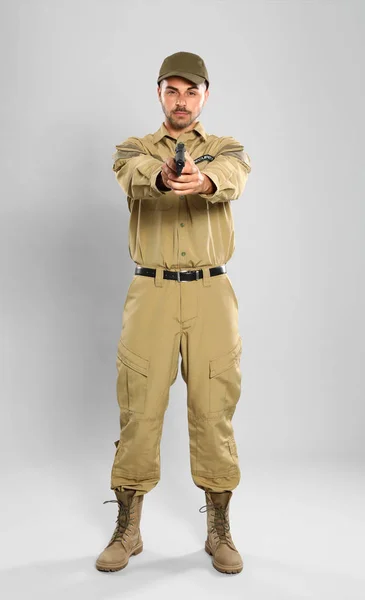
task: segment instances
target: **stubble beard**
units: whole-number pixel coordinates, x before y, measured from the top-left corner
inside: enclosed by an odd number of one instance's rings
[[[187,110],[186,112],[191,115],[189,116],[191,117],[186,120],[178,120],[174,118],[173,110],[172,112],[171,110],[169,114],[164,108],[164,112],[167,119],[173,128],[177,130],[181,129],[185,129],[185,128],[190,126],[193,122],[195,122],[198,117],[200,113],[196,115],[192,116]]]

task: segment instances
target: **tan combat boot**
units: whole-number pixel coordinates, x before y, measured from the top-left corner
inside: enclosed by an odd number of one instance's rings
[[[127,566],[130,556],[140,554],[143,549],[143,544],[139,528],[141,516],[143,499],[143,495],[135,497],[135,490],[127,490],[123,492],[115,490],[116,500],[110,500],[103,503],[114,502],[118,503],[118,515],[115,530],[110,541],[104,550],[97,559],[95,565],[98,570],[103,571],[117,571],[122,569]]]
[[[232,491],[227,491],[218,493],[205,491],[206,500],[207,504],[199,509],[200,512],[207,512],[207,539],[205,543],[205,549],[207,553],[213,556],[213,566],[219,571],[223,573],[238,573],[242,571],[243,567],[243,561],[233,542],[230,531],[229,518],[229,502],[232,495]]]

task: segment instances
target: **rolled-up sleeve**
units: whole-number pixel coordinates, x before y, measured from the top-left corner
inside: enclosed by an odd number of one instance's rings
[[[221,146],[215,156],[214,160],[205,167],[201,169],[201,172],[208,176],[216,186],[216,191],[212,194],[200,194],[200,196],[212,203],[228,201],[238,199],[243,193],[251,168],[251,160],[249,155],[245,152],[244,148],[238,141],[233,138],[223,138]]]
[[[121,144],[116,146],[116,151],[113,155],[113,170],[119,184],[127,196],[133,199],[155,198],[165,193],[156,187],[156,179],[162,167],[163,162],[148,154],[138,138],[131,137]]]

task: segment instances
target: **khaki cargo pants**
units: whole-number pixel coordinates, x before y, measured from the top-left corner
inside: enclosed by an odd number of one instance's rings
[[[163,279],[163,269],[157,268],[155,277],[134,275],[126,296],[122,319],[122,329],[117,351],[117,397],[120,409],[120,438],[117,442],[111,477],[111,488],[136,489],[138,495],[146,493],[156,486],[160,478],[160,445],[164,416],[168,404],[170,387],[177,377],[179,358],[181,353],[181,374],[187,385],[187,405],[190,448],[190,465],[193,481],[200,488],[215,492],[234,489],[240,481],[240,472],[234,434],[231,420],[240,396],[241,388],[240,362],[242,342],[238,327],[238,302],[230,280],[226,273],[211,277],[207,266],[200,280],[182,282]]]

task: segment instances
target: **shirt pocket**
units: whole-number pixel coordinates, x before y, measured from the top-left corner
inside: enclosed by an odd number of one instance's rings
[[[174,203],[178,201],[178,197],[171,193],[163,194],[157,198],[145,198],[139,201],[142,203],[142,209],[145,209],[149,211],[165,211],[171,209]]]
[[[149,360],[133,352],[121,341],[118,343],[117,359],[116,363],[118,372],[117,381],[117,396],[119,405],[121,409],[126,409],[133,412],[144,413],[147,393],[147,389],[149,365]]]
[[[241,377],[240,360],[242,352],[242,340],[240,336],[238,341],[231,351],[209,361],[209,412],[217,412],[229,408],[234,408],[239,399],[241,391]]]

